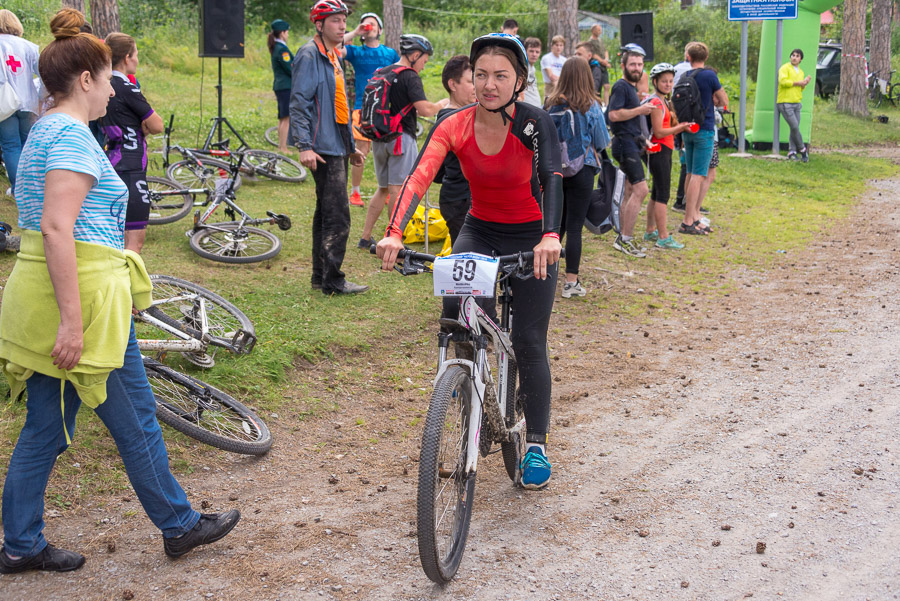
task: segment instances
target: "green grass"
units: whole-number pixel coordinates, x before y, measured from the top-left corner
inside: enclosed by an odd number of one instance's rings
[[[370,285],[371,291],[359,297],[330,298],[310,289],[310,226],[315,200],[311,177],[306,183],[246,182],[238,193],[238,203],[255,216],[270,210],[290,214],[295,228],[283,234],[284,248],[276,259],[264,264],[234,266],[204,261],[190,250],[185,235],[190,219],[150,229],[144,255],[150,273],[164,273],[194,281],[223,295],[243,309],[256,325],[259,342],[252,355],[236,357],[219,352],[215,368],[203,372],[178,361],[180,367],[254,405],[265,419],[296,432],[305,420],[342,411],[344,400],[366,394],[395,394],[417,398],[416,412],[404,418],[412,429],[418,422],[427,392],[421,374],[431,373],[438,300],[432,296],[430,276],[405,278],[379,271],[376,259],[354,247],[362,227],[363,211],[352,208],[351,238],[344,266],[349,280]],[[731,158],[724,152],[718,178],[708,198],[717,232],[706,239],[681,237],[688,247],[682,252],[652,252],[646,260],[634,261],[612,250],[611,239],[585,235],[582,275],[593,292],[581,301],[558,303],[553,331],[560,335],[571,323],[592,324],[610,321],[649,322],[690,304],[693,293],[728,294],[733,288],[730,276],[734,269],[766,270],[845,220],[867,179],[895,174],[897,168],[884,161],[834,154],[817,154],[809,164]],[[192,145],[215,112],[215,61],[197,59],[193,39],[161,49],[141,46],[143,62],[138,75],[148,99],[161,115],[177,112],[175,142]],[[112,442],[92,412],[80,412],[75,447],[60,460],[49,494],[58,507],[69,507],[85,496],[128,488]],[[251,143],[265,148],[262,132],[276,121],[268,60],[260,39],[248,40],[247,59],[223,61],[224,113]],[[166,428],[172,463],[177,472],[184,473],[216,460],[218,453]],[[855,144],[882,141],[848,118],[818,103],[817,119],[832,124],[814,136],[832,142],[852,133]],[[22,404],[0,403],[0,477],[25,417]],[[425,73],[425,90],[432,101],[443,96],[438,59]],[[5,221],[15,222],[16,207],[9,196],[0,196],[0,214]],[[14,263],[13,254],[0,253],[0,284],[4,283]],[[370,195],[375,189],[371,159],[367,164],[362,192]],[[373,419],[354,413],[344,418],[362,429]],[[620,279],[596,268],[619,272],[636,271],[636,280]],[[162,169],[158,153],[151,160],[151,174]],[[679,214],[670,214],[670,228],[677,228]],[[606,276],[614,286],[606,291],[601,284]],[[202,103],[200,96],[200,73],[204,75]]]
[[[885,101],[876,109],[871,102],[869,106],[870,116],[865,118],[853,117],[837,111],[836,107],[837,97],[832,97],[827,100],[816,98],[814,119],[812,129],[812,139],[817,147],[849,147],[867,145],[897,144],[900,140],[900,107],[896,107]],[[881,123],[876,120],[877,115],[884,115],[888,117],[888,124]]]

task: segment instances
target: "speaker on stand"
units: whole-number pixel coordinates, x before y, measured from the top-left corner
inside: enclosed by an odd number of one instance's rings
[[[200,0],[199,57],[214,57],[218,59],[218,83],[216,87],[218,100],[218,111],[216,119],[216,128],[218,132],[218,141],[222,142],[222,124],[226,125],[237,137],[243,146],[247,146],[240,135],[222,114],[222,58],[244,58],[244,0]],[[207,145],[211,142],[208,137]]]
[[[622,46],[630,43],[634,43],[642,47],[646,51],[645,62],[652,62],[654,57],[653,42],[653,12],[630,12],[628,13],[620,13],[620,37]]]

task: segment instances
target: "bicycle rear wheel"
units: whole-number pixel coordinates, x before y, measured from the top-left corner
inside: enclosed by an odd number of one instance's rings
[[[438,380],[431,399],[423,433],[419,465],[417,497],[417,532],[420,561],[428,578],[440,584],[450,581],[457,572],[464,550],[469,528],[474,498],[475,474],[465,474],[472,386],[468,372],[459,366],[450,366]]]
[[[280,252],[282,244],[280,239],[270,232],[250,226],[241,226],[239,222],[224,222],[209,224],[195,232],[189,240],[191,249],[203,258],[220,262],[239,264],[263,261],[273,258]]]
[[[262,150],[249,150],[244,153],[244,161],[253,167],[255,174],[281,181],[299,183],[304,181],[307,176],[307,171],[301,164],[281,154]]]
[[[150,176],[146,178],[148,194],[150,201],[150,214],[148,222],[151,225],[160,225],[174,222],[179,220],[188,214],[193,206],[194,197],[176,182],[163,178]],[[172,194],[160,195],[159,192],[176,192],[180,190],[185,190],[182,194]]]
[[[230,177],[230,164],[215,159],[205,158],[198,158],[197,160],[187,159],[170,164],[166,171],[167,177],[188,189],[205,188],[215,190],[218,181],[227,181]],[[240,174],[236,174],[234,189],[236,190],[241,186],[242,180]]]
[[[506,427],[511,428],[524,418],[524,411],[517,393],[517,364],[511,356],[509,360],[506,395]],[[501,450],[506,471],[513,483],[517,483],[519,479],[519,469],[525,450],[525,431],[513,434],[513,439],[508,442],[501,442]]]
[[[248,349],[244,344],[255,339],[255,329],[250,319],[237,307],[222,297],[194,283],[170,276],[154,274],[150,276],[153,287],[153,295],[154,305],[145,311],[152,316],[197,338],[201,336],[201,323],[199,301],[201,297],[204,301],[208,333],[214,344],[225,347],[234,352],[249,353],[252,348],[252,342]],[[153,332],[159,334],[158,329]]]
[[[278,136],[278,125],[267,128],[264,134],[264,137],[267,142],[273,146],[278,147],[279,143]]]
[[[250,455],[262,455],[270,449],[273,441],[268,427],[255,413],[226,393],[197,379],[175,371],[144,356],[144,366],[157,403],[157,418],[179,431],[201,442],[226,451]]]

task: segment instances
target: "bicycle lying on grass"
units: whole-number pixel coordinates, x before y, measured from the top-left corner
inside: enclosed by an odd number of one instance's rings
[[[258,219],[252,217],[236,204],[236,181],[244,156],[239,154],[238,162],[229,166],[229,178],[217,180],[215,187],[183,188],[177,183],[157,178],[148,178],[148,195],[151,206],[150,224],[154,225],[174,222],[186,216],[194,206],[208,206],[202,214],[198,211],[195,215],[193,228],[187,232],[192,250],[202,257],[210,260],[235,264],[257,262],[273,258],[280,252],[282,244],[280,238],[268,231],[253,227],[261,224],[276,225],[284,232],[291,228],[291,220],[287,215],[266,211],[267,218]],[[231,221],[216,223],[207,223],[213,212],[223,203],[226,217]],[[200,193],[207,195],[205,201],[198,203],[193,198]]]
[[[438,257],[405,249],[397,256],[404,262],[394,268],[404,276],[430,271],[426,263],[432,263],[435,276],[434,291],[436,296],[453,296],[461,299],[458,320],[440,318],[441,331],[438,335],[438,369],[423,431],[419,463],[417,498],[417,532],[420,561],[428,578],[437,583],[449,582],[457,572],[464,551],[472,513],[478,458],[492,453],[493,443],[499,443],[506,472],[515,485],[521,484],[521,464],[525,449],[525,417],[516,389],[517,363],[510,339],[513,300],[510,278],[528,279],[533,276],[533,251],[492,258],[470,253]],[[500,325],[495,324],[476,302],[476,296],[493,296],[496,283],[500,288],[497,298]],[[455,359],[447,357],[451,341],[455,346]]]
[[[226,393],[196,378],[181,373],[160,363],[168,351],[179,352],[191,363],[206,368],[214,364],[213,357],[206,352],[210,347],[223,348],[238,354],[246,354],[252,351],[256,341],[254,326],[244,313],[222,297],[196,284],[170,276],[150,275],[153,286],[153,305],[135,316],[138,345],[142,352],[153,351],[158,353],[158,360],[143,355],[144,366],[157,402],[157,415],[160,420],[187,435],[207,444],[230,452],[257,455],[267,452],[272,444],[272,436],[265,423],[250,409]],[[169,339],[146,339],[147,335],[168,335]]]
[[[297,183],[305,181],[307,175],[306,168],[292,159],[283,155],[265,150],[252,149],[237,132],[232,129],[241,145],[237,150],[229,150],[230,139],[211,142],[217,126],[214,121],[202,148],[188,148],[170,143],[174,120],[174,113],[164,131],[163,142],[163,166],[168,178],[188,188],[193,188],[214,182],[217,177],[224,177],[229,170],[229,164],[234,156],[243,155],[244,161],[241,172],[247,175],[257,175],[280,181]],[[179,152],[184,159],[173,163],[168,162],[171,149]],[[240,177],[237,178],[236,188],[240,186]]]

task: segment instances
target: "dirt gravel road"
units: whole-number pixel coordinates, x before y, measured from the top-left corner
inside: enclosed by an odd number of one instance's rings
[[[392,431],[389,420],[413,400],[401,398],[359,398],[358,406],[387,425],[377,446],[352,430],[351,409],[276,431],[278,445],[266,459],[223,456],[185,479],[191,498],[209,500],[211,510],[238,505],[245,518],[228,539],[173,563],[164,557],[160,537],[128,496],[109,497],[48,521],[48,538],[87,553],[88,565],[75,574],[33,574],[0,577],[2,600],[75,599],[233,600],[238,599],[494,600],[609,599],[670,600],[884,600],[900,598],[900,496],[900,377],[900,325],[895,314],[900,293],[900,178],[873,182],[852,218],[802,253],[780,255],[777,266],[766,273],[735,271],[733,294],[694,298],[694,306],[638,327],[623,321],[611,328],[574,327],[576,313],[563,306],[553,325],[574,336],[557,335],[553,340],[555,387],[551,455],[555,474],[549,490],[528,494],[510,487],[498,455],[481,462],[469,543],[456,581],[442,589],[428,582],[420,569],[414,532],[417,440]],[[648,286],[639,276],[614,283],[623,286]]]

